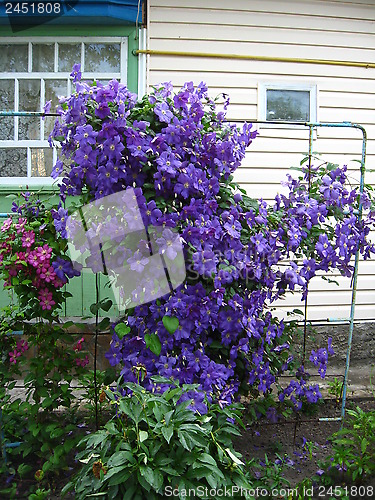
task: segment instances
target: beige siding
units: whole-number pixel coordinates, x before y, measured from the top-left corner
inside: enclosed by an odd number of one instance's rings
[[[235,0],[228,2],[221,0],[150,0],[149,13],[148,48],[152,50],[189,52],[266,57],[334,60],[369,63],[375,64],[375,2],[371,0],[335,1],[315,0]],[[375,68],[299,63],[229,59],[151,55],[148,60],[148,85],[170,80],[177,88],[186,81],[207,82],[212,97],[224,91],[231,97],[228,119],[235,121],[259,119],[259,87],[264,83],[284,83],[317,85],[318,121],[325,122],[351,121],[363,125],[368,133],[367,168],[375,170]],[[297,128],[283,129],[258,126],[260,134],[251,146],[241,168],[237,171],[236,178],[252,196],[270,200],[283,189],[280,185],[290,166],[297,166],[308,150],[308,131]],[[358,178],[358,160],[361,156],[361,133],[357,129],[318,129],[314,137],[313,149],[331,161],[347,164],[352,171],[354,178]],[[313,319],[323,319],[349,316],[350,281],[340,277],[340,289],[317,278],[311,285],[309,317]],[[375,262],[362,262],[360,266],[357,319],[375,318]],[[300,297],[296,294],[281,305],[281,314],[292,307],[301,307]],[[375,184],[375,173],[368,172],[366,181]]]

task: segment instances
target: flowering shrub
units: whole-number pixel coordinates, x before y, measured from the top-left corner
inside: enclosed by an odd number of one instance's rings
[[[25,319],[40,318],[50,319],[56,317],[56,312],[68,295],[63,289],[69,278],[79,274],[72,266],[70,259],[66,256],[62,257],[66,247],[66,242],[55,229],[53,219],[59,211],[47,209],[41,200],[37,199],[28,192],[21,194],[22,199],[20,203],[13,202],[12,210],[17,217],[10,217],[4,221],[0,229],[0,260],[1,266],[0,277],[5,280],[4,287],[13,289],[18,297],[21,307],[27,311]]]
[[[269,392],[281,374],[292,367],[297,370],[297,379],[280,392],[280,399],[289,398],[298,410],[304,400],[315,401],[320,397],[318,386],[308,384],[309,375],[291,353],[292,334],[289,327],[270,313],[269,304],[297,287],[306,295],[309,281],[320,271],[335,269],[349,277],[352,272],[350,261],[358,246],[366,259],[374,249],[366,240],[373,220],[371,216],[359,222],[354,214],[361,202],[366,209],[370,206],[369,197],[347,187],[346,168],[327,164],[304,170],[300,180],[288,179],[288,196],[277,196],[274,205],[251,199],[232,181],[232,175],[245,155],[245,151],[257,134],[248,123],[241,130],[225,122],[226,101],[223,111],[218,111],[204,84],[195,87],[189,81],[175,94],[170,84],[163,84],[139,101],[121,84],[114,80],[107,85],[82,83],[78,79],[75,94],[62,100],[52,137],[61,144],[61,155],[53,171],[53,177],[63,176],[60,196],[79,195],[84,203],[133,187],[144,224],[177,230],[184,244],[187,277],[183,286],[164,297],[129,310],[123,323],[116,326],[108,358],[113,366],[119,365],[125,381],[137,381],[132,369],[136,365],[145,367],[147,374],[143,383],[148,390],[164,391],[166,386],[152,383],[151,375],[157,374],[178,379],[182,383],[197,383],[208,395],[223,404],[229,403],[238,392],[250,391],[255,396]],[[312,358],[323,376],[330,347]],[[192,396],[196,405],[202,405],[202,395],[197,390]],[[144,257],[140,256],[137,260],[141,268]],[[66,231],[62,222],[58,230]]]
[[[188,410],[189,401],[187,395],[194,387],[184,385],[180,387],[169,382],[169,389],[162,394],[156,395],[145,390],[137,384],[129,383],[125,384],[133,396],[125,396],[117,399],[111,390],[106,390],[104,394],[117,408],[117,415],[107,422],[102,429],[85,437],[80,444],[81,450],[76,458],[83,464],[82,468],[65,487],[62,492],[63,498],[69,490],[74,490],[74,499],[83,499],[89,496],[104,496],[108,498],[145,498],[156,499],[171,496],[190,497],[196,494],[198,498],[213,499],[222,497],[216,491],[230,490],[237,491],[242,488],[244,492],[252,487],[252,479],[247,473],[240,455],[233,450],[232,438],[241,434],[236,426],[242,426],[240,407],[234,406],[222,409],[217,405],[209,405],[207,415],[203,416]],[[184,395],[185,402],[177,405]],[[251,498],[245,492],[243,498]]]

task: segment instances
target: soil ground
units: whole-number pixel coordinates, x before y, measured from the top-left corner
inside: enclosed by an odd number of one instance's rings
[[[341,407],[333,400],[327,400],[322,404],[318,406],[316,414],[312,415],[301,415],[297,422],[295,418],[289,419],[280,418],[277,423],[272,423],[262,419],[242,432],[242,436],[237,438],[234,444],[236,449],[248,460],[252,458],[264,460],[266,454],[271,463],[280,457],[290,464],[283,468],[283,477],[288,480],[291,488],[306,478],[318,478],[316,472],[320,469],[319,463],[330,457],[332,449],[328,439],[332,434],[340,429],[341,421],[325,421],[319,419],[339,417],[341,412]],[[375,410],[375,398],[347,399],[346,408],[354,408],[358,406],[364,410]],[[375,498],[375,476],[367,480],[366,485],[374,486],[374,493],[370,496],[366,495],[361,497],[368,499]],[[314,498],[336,498],[323,494],[324,490],[316,487]],[[312,443],[311,454],[305,443]]]

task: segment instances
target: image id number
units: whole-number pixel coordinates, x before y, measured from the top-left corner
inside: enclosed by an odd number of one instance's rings
[[[46,15],[61,14],[61,2],[37,2],[27,2],[11,3],[9,2],[5,4],[6,10],[6,14],[11,15],[17,15],[24,14],[22,15],[33,14]]]
[[[350,496],[351,499],[357,497],[369,499],[373,497],[374,493],[374,486],[359,486],[353,485],[351,486],[333,486],[329,487],[321,486],[318,487],[318,497],[321,498],[332,498],[330,497],[339,498],[345,496]]]

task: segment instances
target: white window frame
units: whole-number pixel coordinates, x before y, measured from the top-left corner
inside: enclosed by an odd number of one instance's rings
[[[81,43],[81,67],[83,68],[82,79],[87,80],[97,79],[98,80],[108,80],[115,78],[126,85],[127,81],[128,55],[128,37],[114,36],[107,37],[81,36],[74,37],[68,36],[49,37],[49,36],[31,37],[0,37],[1,44],[10,44],[14,45],[27,43],[29,52],[28,68],[28,72],[18,72],[0,73],[0,79],[5,80],[13,79],[15,82],[15,94],[14,111],[24,111],[18,108],[18,82],[21,78],[29,80],[34,79],[41,81],[41,111],[42,113],[45,100],[45,88],[44,81],[47,79],[54,79],[67,80],[67,93],[70,94],[74,88],[69,72],[58,72],[58,43]],[[84,71],[84,43],[120,43],[120,72],[116,73],[96,73]],[[51,186],[58,181],[48,177],[31,177],[31,148],[50,148],[49,144],[47,140],[41,139],[39,140],[0,140],[0,148],[27,148],[27,177],[0,177],[0,186]],[[31,43],[55,43],[55,63],[53,72],[32,72],[32,61],[30,55]],[[19,118],[15,117],[14,137],[18,136],[18,126]],[[44,139],[44,122],[42,119],[41,124],[40,137]],[[53,164],[55,164],[57,157],[57,150],[53,147]]]
[[[317,85],[309,83],[282,82],[278,83],[272,82],[261,82],[258,86],[258,120],[261,121],[267,122],[267,96],[267,90],[281,90],[308,91],[310,94],[310,123],[316,123],[318,119],[318,108],[317,95],[318,97]],[[276,125],[273,123],[265,123],[260,125],[261,127],[270,128],[277,126],[279,128],[304,128],[303,123],[307,122],[301,122],[301,125],[294,122],[289,124],[284,124],[280,119],[280,124]]]

